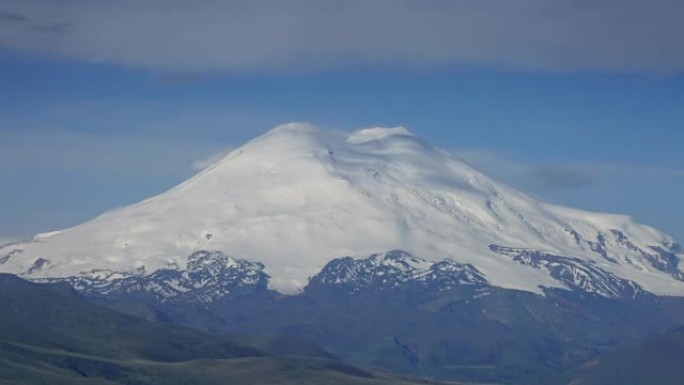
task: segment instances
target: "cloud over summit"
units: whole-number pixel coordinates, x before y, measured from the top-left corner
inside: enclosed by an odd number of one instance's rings
[[[684,50],[682,46],[684,3],[676,0],[471,0],[449,1],[395,0],[354,1],[308,0],[279,1],[275,0],[238,1],[129,0],[112,1],[91,0],[10,0],[0,3],[0,47],[39,53],[49,53],[82,60],[173,72],[208,72],[259,73],[320,71],[360,67],[386,67],[402,69],[484,68],[555,71],[603,71],[671,73],[684,71]]]

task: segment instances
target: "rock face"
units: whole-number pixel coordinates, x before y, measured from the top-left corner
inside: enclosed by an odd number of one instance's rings
[[[352,294],[364,290],[390,290],[400,288],[412,287],[421,290],[436,292],[447,290],[463,285],[486,285],[487,281],[484,277],[474,266],[466,264],[460,264],[448,259],[436,262],[432,262],[417,258],[404,251],[394,250],[386,253],[372,255],[364,259],[354,259],[350,257],[336,259],[328,263],[319,274],[313,276],[306,289],[311,290],[327,288],[333,288],[345,290]]]
[[[679,266],[684,250],[665,234],[625,216],[594,213],[545,204],[488,177],[452,155],[401,128],[375,128],[346,133],[324,131],[305,124],[284,124],[240,147],[193,178],[167,192],[127,207],[113,210],[77,227],[37,236],[32,240],[0,248],[0,270],[30,279],[68,279],[85,290],[101,287],[124,292],[143,290],[169,299],[195,295],[203,301],[266,284],[268,289],[286,294],[300,293],[310,283],[308,278],[339,269],[341,283],[348,286],[405,284],[441,287],[458,284],[481,284],[540,293],[547,288],[582,290],[610,297],[635,295],[639,290],[664,295],[684,295],[684,276]],[[216,250],[241,259],[219,259],[206,265],[187,257],[203,250]],[[404,250],[414,257],[396,263],[395,252],[363,259],[388,250]],[[365,268],[373,272],[366,280],[347,281]],[[330,282],[319,276],[311,284]],[[348,255],[353,259],[335,260]]]
[[[491,250],[499,254],[508,257],[520,264],[542,270],[571,289],[593,293],[610,298],[633,298],[643,291],[639,285],[631,281],[617,277],[615,274],[606,271],[599,267],[592,261],[586,261],[578,258],[564,257],[543,252],[523,249],[508,248],[494,245],[490,245]]]
[[[264,266],[260,263],[255,263],[229,257],[218,251],[198,251],[188,257],[185,269],[161,269],[148,274],[123,276],[103,271],[92,271],[89,275],[73,276],[65,279],[53,278],[38,280],[46,282],[65,281],[70,283],[74,288],[87,294],[112,298],[124,298],[129,297],[163,302],[207,303],[222,298],[246,295],[255,292],[266,291],[268,276],[263,272]]]
[[[109,271],[97,270],[84,274],[62,278],[44,278],[34,280],[40,282],[68,282],[77,290],[90,295],[117,298],[131,297],[159,302],[209,303],[218,300],[254,294],[278,295],[268,288],[269,276],[265,273],[263,264],[230,257],[219,251],[202,251],[191,254],[186,261],[185,268],[161,269],[147,274],[143,271],[133,275],[123,275]],[[334,259],[324,266],[320,272],[309,279],[305,291],[334,291],[349,294],[398,290],[410,290],[436,294],[453,289],[465,287],[492,287],[485,277],[474,265],[458,263],[450,259],[431,261],[419,258],[403,250],[394,250],[361,258],[344,257]],[[543,252],[490,245],[493,251],[523,265],[542,270],[568,290],[594,294],[608,298],[621,299],[633,299],[646,292],[637,284],[602,269],[595,264],[578,258],[564,257]]]

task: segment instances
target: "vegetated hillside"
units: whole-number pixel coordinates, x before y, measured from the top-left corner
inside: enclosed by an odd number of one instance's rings
[[[449,261],[428,263],[407,253],[396,250],[362,259],[344,258],[332,261],[313,277],[304,291],[297,295],[284,296],[257,285],[250,290],[232,284],[241,280],[230,271],[215,269],[216,275],[207,274],[200,282],[210,282],[224,276],[228,278],[216,292],[228,293],[203,303],[208,285],[160,299],[157,289],[177,276],[158,274],[134,281],[93,299],[131,313],[150,316],[212,332],[258,335],[286,335],[313,342],[339,357],[358,365],[421,377],[468,382],[488,382],[514,384],[547,384],[558,376],[617,348],[658,335],[684,322],[684,297],[660,297],[640,291],[628,297],[609,298],[577,287],[573,290],[546,289],[544,295],[495,287],[488,284],[474,267]],[[613,289],[628,288],[618,281],[593,277],[583,282]]]
[[[588,364],[568,379],[561,382],[573,385],[603,385],[608,384],[631,385],[679,385],[684,383],[684,326],[670,332],[637,345],[624,348]]]
[[[423,383],[358,368],[333,359],[322,351],[320,357],[311,357],[313,349],[307,349],[303,355],[292,355],[283,341],[263,339],[258,348],[224,337],[214,336],[191,330],[153,323],[92,304],[82,299],[67,285],[41,285],[30,283],[12,275],[0,275],[0,307],[3,311],[0,321],[0,383],[17,385],[50,384],[140,384],[199,384],[408,384]],[[242,338],[244,342],[255,338]],[[277,350],[285,354],[277,354],[272,351]]]

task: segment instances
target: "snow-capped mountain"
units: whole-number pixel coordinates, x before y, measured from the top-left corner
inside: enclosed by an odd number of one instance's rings
[[[36,236],[32,240],[0,248],[0,271],[18,274],[30,279],[81,277],[91,284],[145,278],[157,272],[174,275],[168,291],[182,292],[198,284],[185,279],[198,270],[190,263],[198,251],[217,250],[236,258],[218,263],[232,275],[238,263],[259,282],[267,282],[270,289],[294,294],[302,289],[332,261],[345,255],[360,259],[389,250],[406,250],[416,261],[407,275],[425,277],[431,272],[442,279],[451,271],[494,286],[540,292],[540,287],[579,288],[609,296],[643,290],[662,295],[684,295],[684,275],[679,267],[684,249],[666,235],[627,216],[588,212],[542,203],[480,173],[454,156],[401,128],[371,128],[349,133],[321,130],[308,124],[281,125],[235,150],[193,178],[167,192],[127,207],[113,210],[77,227]],[[354,276],[354,258],[337,260],[347,277]],[[379,263],[376,257],[365,262]]]
[[[356,259],[349,257],[335,259],[327,264],[320,273],[311,278],[307,289],[315,289],[323,287],[334,288],[343,288],[352,293],[368,289],[389,290],[408,285],[416,285],[422,290],[444,291],[460,285],[484,285],[488,282],[474,266],[467,264],[460,264],[450,259],[434,262],[421,259],[401,250],[394,250],[385,253],[375,254],[363,259]]]

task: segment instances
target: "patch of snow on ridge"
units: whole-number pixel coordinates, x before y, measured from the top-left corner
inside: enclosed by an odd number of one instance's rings
[[[355,144],[369,141],[382,139],[391,136],[396,136],[400,135],[407,136],[414,136],[409,130],[403,127],[387,128],[376,127],[374,128],[370,128],[358,130],[353,133],[347,138],[347,142],[350,143]]]

